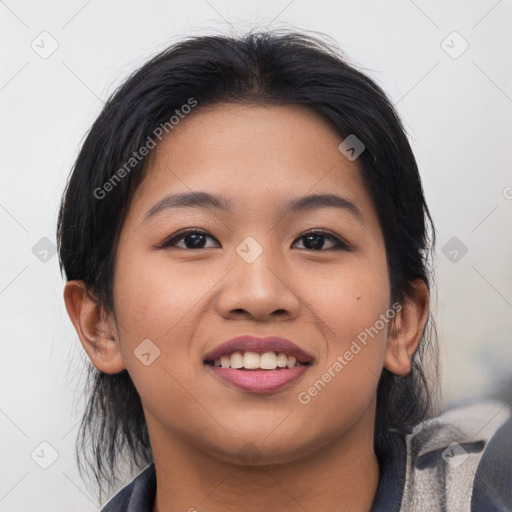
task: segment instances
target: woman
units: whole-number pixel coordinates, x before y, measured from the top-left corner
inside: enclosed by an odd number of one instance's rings
[[[429,306],[434,232],[414,157],[400,121],[385,94],[372,80],[349,64],[337,50],[317,38],[291,33],[267,32],[239,37],[194,37],[174,45],[141,67],[113,94],[85,140],[64,194],[58,222],[59,255],[68,280],[64,295],[67,310],[89,359],[92,386],[76,452],[92,467],[102,493],[103,482],[115,487],[118,462],[124,455],[140,472],[101,510],[188,511],[366,511],[512,510],[510,448],[511,419],[505,404],[488,402],[436,416],[437,348]],[[430,356],[432,375],[426,370],[425,357]],[[92,461],[88,456],[87,438],[92,441]]]

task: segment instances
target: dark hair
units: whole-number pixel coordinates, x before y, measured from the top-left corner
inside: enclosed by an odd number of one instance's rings
[[[87,135],[66,186],[58,218],[57,237],[61,272],[64,267],[67,280],[83,280],[104,311],[115,315],[113,300],[113,273],[119,236],[135,190],[143,180],[149,159],[130,160],[155,134],[157,127],[172,129],[171,117],[193,100],[200,107],[226,102],[306,106],[322,116],[340,134],[340,142],[353,133],[366,147],[358,159],[364,181],[373,200],[385,239],[392,301],[403,302],[411,291],[411,280],[421,278],[432,289],[431,260],[435,236],[432,220],[425,201],[417,165],[402,124],[393,106],[378,85],[348,62],[336,45],[317,36],[272,31],[235,37],[221,36],[192,37],[178,42],[155,56],[129,77],[107,102]],[[81,456],[93,471],[98,484],[100,501],[104,482],[109,486],[108,493],[117,483],[118,458],[127,452],[131,467],[141,468],[153,461],[150,443],[140,398],[127,371],[112,375],[100,372],[88,361],[89,394],[76,445],[76,454],[81,474]],[[408,429],[433,414],[437,381],[437,337],[430,312],[422,339],[412,361],[412,370],[406,378],[395,375],[383,368],[378,385],[375,430],[375,450],[380,462],[384,459],[390,429]],[[435,376],[430,383],[424,360],[429,353],[432,359]],[[107,200],[100,196],[107,182],[111,183]]]

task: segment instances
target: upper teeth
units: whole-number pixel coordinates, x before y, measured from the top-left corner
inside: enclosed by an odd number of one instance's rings
[[[236,351],[229,355],[222,356],[214,361],[214,365],[226,368],[231,368],[238,369],[242,368],[247,369],[259,369],[257,368],[272,370],[278,367],[283,368],[287,367],[290,368],[303,365],[303,363],[297,362],[296,358],[292,356],[287,356],[285,353],[267,352],[260,354],[248,351],[244,352]]]

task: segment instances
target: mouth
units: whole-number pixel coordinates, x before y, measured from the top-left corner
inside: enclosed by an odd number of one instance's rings
[[[266,393],[274,391],[295,380],[314,363],[314,357],[290,341],[276,337],[259,338],[248,336],[242,336],[225,342],[204,357],[203,362],[213,373],[223,381],[243,390],[258,393]]]
[[[253,351],[243,351],[237,350],[213,360],[205,360],[204,364],[217,367],[227,368],[231,368],[244,371],[263,370],[280,370],[303,366],[308,366],[312,363],[308,361],[303,362],[298,360],[295,356],[281,352],[267,351],[261,354]]]

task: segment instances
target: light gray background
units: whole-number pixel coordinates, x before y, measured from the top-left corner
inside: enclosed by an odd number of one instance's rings
[[[80,479],[72,453],[82,406],[80,373],[85,355],[64,308],[57,257],[48,252],[44,263],[44,236],[54,243],[57,208],[66,179],[84,135],[113,89],[147,58],[182,36],[266,28],[292,27],[323,32],[337,40],[354,64],[359,65],[385,89],[397,107],[411,138],[438,231],[438,323],[443,369],[442,387],[446,404],[487,396],[499,396],[505,401],[512,399],[512,262],[512,175],[511,171],[512,109],[512,4],[510,0],[435,2],[403,0],[380,2],[282,0],[233,2],[220,0],[164,1],[0,1],[1,72],[0,81],[2,187],[0,193],[0,220],[3,238],[0,283],[0,303],[2,339],[0,417],[0,508],[1,512],[97,511],[93,490]],[[453,236],[467,247],[467,253],[454,262],[441,251]],[[51,462],[51,449],[39,443],[48,442],[59,456],[47,470],[36,463]],[[50,50],[53,38],[59,46],[47,59],[39,55]]]

